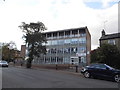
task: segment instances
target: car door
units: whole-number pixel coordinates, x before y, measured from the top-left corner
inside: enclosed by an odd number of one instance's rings
[[[109,78],[113,77],[114,74],[112,69],[111,69],[107,67],[106,68],[104,71],[104,76],[105,78]]]
[[[102,78],[111,78],[112,76],[112,70],[108,68],[103,64],[102,63],[99,67],[99,76]]]
[[[91,74],[93,75],[91,76],[98,77],[100,76],[100,69],[99,65],[95,65],[91,67],[92,69]]]

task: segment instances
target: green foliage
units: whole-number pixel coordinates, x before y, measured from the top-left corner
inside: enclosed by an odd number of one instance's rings
[[[16,47],[15,43],[11,42],[9,43],[3,43],[2,46],[2,59],[5,60],[9,62],[14,60],[15,58],[15,52],[16,48],[15,45]],[[10,47],[11,47],[11,48],[10,49]]]
[[[103,45],[95,50],[94,49],[91,53],[91,63],[104,63],[116,68],[120,68],[120,59],[119,55],[120,57],[120,52],[116,46],[114,45],[107,44],[103,44]]]
[[[31,64],[34,57],[41,57],[39,56],[43,53],[44,54],[46,54],[46,46],[42,46],[44,45],[42,44],[47,42],[45,37],[42,33],[42,31],[46,30],[46,29],[45,25],[41,22],[26,24],[24,21],[21,26],[18,26],[21,28],[25,34],[24,36],[23,34],[23,37],[25,41],[28,48],[28,57],[29,57],[27,61],[27,68],[31,68]]]

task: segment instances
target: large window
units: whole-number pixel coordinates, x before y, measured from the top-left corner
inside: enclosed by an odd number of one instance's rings
[[[51,53],[57,53],[57,49],[55,48],[51,48]]]
[[[51,41],[47,41],[46,45],[51,45]]]
[[[54,63],[52,64],[56,63],[56,57],[51,57],[51,63]]]
[[[81,63],[86,63],[86,58],[85,57],[81,57]]]
[[[56,32],[54,33],[53,34],[53,38],[57,38],[57,32]]]
[[[70,31],[65,31],[65,37],[70,37]]]
[[[64,57],[64,63],[66,64],[70,63],[70,58],[68,57]]]
[[[64,44],[64,40],[56,40],[58,41],[58,45],[63,45]]]
[[[108,40],[108,44],[115,45],[115,40],[111,39],[112,40]]]
[[[84,33],[80,33],[81,38],[82,37],[85,37],[87,35]]]
[[[64,36],[64,32],[59,32],[59,38],[63,38]]]
[[[71,53],[77,53],[77,47],[71,47]]]
[[[64,53],[70,53],[71,52],[71,48],[70,47],[68,48],[64,48]]]
[[[85,53],[86,51],[86,47],[79,47],[78,50],[79,53]]]
[[[52,34],[50,32],[48,35],[47,33],[47,38],[50,39],[52,38]]]
[[[57,45],[58,44],[57,40],[54,40],[50,43],[53,45]]]
[[[63,64],[63,57],[57,57],[57,63],[61,64],[62,62]]]
[[[65,39],[64,43],[66,44],[70,44],[71,43],[71,39]]]
[[[83,43],[82,44],[86,43],[86,37],[81,37],[83,38],[79,38],[79,43]]]
[[[77,44],[78,43],[78,39],[76,38],[75,38],[71,40],[71,44]]]

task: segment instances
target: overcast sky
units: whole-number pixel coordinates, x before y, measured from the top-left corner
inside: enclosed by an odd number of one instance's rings
[[[28,23],[32,22],[36,22],[40,21],[43,22],[48,29],[47,31],[59,30],[73,28],[83,27],[87,26],[91,35],[92,42],[91,40],[92,45],[92,49],[94,49],[98,47],[99,45],[99,39],[101,36],[101,32],[104,27],[107,34],[116,33],[118,32],[118,1],[120,0],[4,0],[0,0],[0,42],[4,42],[9,43],[7,42],[14,41],[16,44],[18,49],[20,50],[21,45],[25,43],[24,42],[22,39],[23,32],[22,31],[18,26],[21,25],[21,22],[25,22]]]

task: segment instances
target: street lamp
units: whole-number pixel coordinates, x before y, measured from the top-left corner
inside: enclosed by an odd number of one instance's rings
[[[2,60],[2,43],[0,43],[0,60]]]

